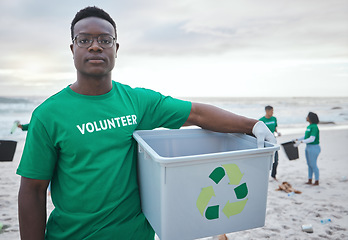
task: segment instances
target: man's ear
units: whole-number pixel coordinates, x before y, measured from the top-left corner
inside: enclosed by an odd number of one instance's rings
[[[117,58],[117,54],[119,47],[119,43],[116,43],[116,51],[115,58]]]
[[[70,49],[73,55],[74,55],[74,49],[73,46],[74,48],[73,44],[70,44]]]

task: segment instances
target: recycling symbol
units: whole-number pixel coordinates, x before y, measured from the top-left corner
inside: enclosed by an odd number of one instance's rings
[[[240,183],[243,176],[239,168],[236,164],[226,164],[221,167],[217,167],[210,173],[209,177],[215,184],[219,184],[220,181],[224,178],[226,174],[229,179],[229,185],[235,185],[234,189],[234,193],[236,197],[237,201],[231,202],[228,199],[221,211],[229,218],[242,212],[248,200],[247,198],[248,192],[247,183]],[[209,220],[219,219],[220,208],[219,205],[208,206],[211,198],[215,196],[214,190],[213,186],[203,187],[198,197],[196,204],[197,207],[202,216],[205,216]]]

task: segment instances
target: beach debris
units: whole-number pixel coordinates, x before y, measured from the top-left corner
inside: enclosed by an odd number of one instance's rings
[[[345,182],[348,181],[347,177],[346,176],[342,176],[340,180],[341,182]]]
[[[302,231],[309,233],[313,233],[313,228],[311,224],[304,224],[306,225],[302,225]]]
[[[284,192],[289,193],[293,192],[295,194],[301,194],[302,192],[297,190],[293,188],[291,184],[287,182],[283,182],[280,186],[279,184],[279,188],[275,190],[278,191],[286,191]],[[290,196],[289,194],[288,196]]]
[[[295,192],[292,192],[288,193],[288,196],[290,197],[295,195]]]
[[[228,240],[227,236],[225,235],[227,234],[223,234],[221,235],[217,235],[212,237],[213,240]]]
[[[331,219],[327,218],[329,219],[322,219],[320,222],[323,224],[331,223],[332,222]]]
[[[17,128],[19,123],[18,119],[16,122],[15,120],[11,129],[10,133],[13,134]]]

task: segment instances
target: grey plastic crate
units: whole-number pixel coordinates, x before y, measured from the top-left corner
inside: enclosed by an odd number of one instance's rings
[[[138,172],[142,209],[146,217],[161,240],[192,239],[255,228],[264,226],[266,209],[268,182],[274,151],[279,150],[279,146],[267,143],[265,148],[258,149],[256,139],[244,134],[235,134],[219,133],[198,129],[180,129],[178,130],[166,130],[136,131],[133,135],[138,144]]]

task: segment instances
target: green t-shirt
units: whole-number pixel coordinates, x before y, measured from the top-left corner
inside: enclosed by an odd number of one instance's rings
[[[272,133],[274,133],[277,126],[277,121],[276,117],[273,116],[269,118],[266,118],[265,116],[259,119],[259,120],[264,122],[267,127],[269,128]]]
[[[80,95],[74,92],[68,87],[48,99],[34,111],[30,123],[24,152],[16,174],[33,179],[51,180],[51,196],[55,208],[51,214],[47,223],[46,239],[154,239],[154,232],[141,210],[136,171],[137,145],[131,134],[136,130],[153,129],[159,127],[180,128],[187,119],[191,109],[191,103],[167,97],[150,90],[139,88],[133,88],[113,81],[113,89],[105,95],[93,96]]]
[[[29,127],[29,123],[27,124],[22,124],[22,131],[27,131]]]
[[[314,136],[315,137],[315,141],[311,143],[307,143],[311,145],[319,144],[319,129],[317,125],[318,124],[310,124],[307,128],[305,134],[305,138],[303,139],[306,139],[310,137],[310,136]]]

